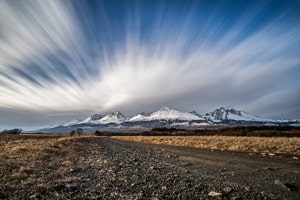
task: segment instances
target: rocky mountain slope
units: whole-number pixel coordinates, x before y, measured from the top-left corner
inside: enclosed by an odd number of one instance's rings
[[[246,122],[279,122],[278,120],[274,120],[261,117],[250,114],[244,111],[240,111],[232,108],[230,109],[226,109],[222,107],[204,115],[204,118],[213,122],[235,121]]]

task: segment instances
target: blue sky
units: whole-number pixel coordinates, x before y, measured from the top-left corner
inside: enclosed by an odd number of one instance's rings
[[[96,112],[103,113],[119,110],[129,115],[144,111],[149,112],[163,106],[167,106],[188,111],[194,110],[204,113],[220,106],[232,107],[272,118],[300,118],[300,6],[300,1],[243,1],[239,0],[221,1],[182,1],[171,0],[148,1],[144,0],[128,1],[84,1],[80,0],[70,1],[25,1],[0,1],[0,128],[19,127],[34,128],[89,115]]]

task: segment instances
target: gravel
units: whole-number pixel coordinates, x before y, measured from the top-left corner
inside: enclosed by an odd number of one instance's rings
[[[13,165],[13,161],[7,162],[1,162],[0,167],[7,171],[0,173],[0,199],[153,199],[236,199],[299,199],[299,161],[288,157],[277,155],[270,157],[264,157],[260,155],[249,155],[245,153],[235,153],[204,150],[189,148],[172,147],[168,146],[119,141],[104,137],[80,137],[69,141],[61,141],[58,148],[48,147],[35,154],[29,151],[24,156],[28,155],[28,160],[35,168],[26,168],[26,161],[24,166]],[[1,154],[0,161],[6,161],[5,157]]]

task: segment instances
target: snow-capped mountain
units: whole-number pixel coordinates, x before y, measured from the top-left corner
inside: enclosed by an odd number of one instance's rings
[[[105,118],[105,115],[99,114],[94,114],[89,118],[93,121],[94,121],[102,119],[104,116]]]
[[[50,132],[68,132],[77,128],[82,128],[88,132],[94,132],[97,130],[113,131],[115,129],[119,131],[122,129],[124,130],[133,129],[147,129],[157,127],[199,127],[208,126],[216,124],[220,124],[224,125],[228,124],[267,125],[285,125],[300,126],[300,120],[273,120],[247,113],[247,112],[234,109],[226,109],[221,107],[203,115],[200,114],[195,111],[189,112],[184,112],[166,107],[162,107],[162,108],[149,114],[143,113],[138,114],[130,118],[128,118],[118,111],[105,115],[99,114],[95,114],[83,120],[73,120],[62,125],[52,126],[47,128],[41,129],[41,131]]]
[[[188,121],[205,120],[205,119],[192,113],[178,111],[167,107],[162,107],[162,108],[154,112],[149,115],[145,114],[146,113],[139,114],[131,118],[129,121],[145,121],[164,120],[173,120]]]
[[[105,116],[98,121],[102,124],[114,123],[118,124],[123,122],[127,120],[127,119],[121,112],[117,111],[115,112],[114,112]]]
[[[140,113],[130,118],[129,121],[133,122],[138,121],[147,121],[148,117],[149,119],[149,114],[148,114],[144,112]]]
[[[74,119],[76,120],[73,120],[69,122],[63,124],[62,126],[67,127],[67,126],[71,126],[77,124],[81,122],[82,121],[78,119]]]
[[[117,111],[107,115],[97,114],[92,115],[89,117],[83,120],[73,120],[62,125],[65,127],[69,126],[82,124],[86,125],[87,124],[97,125],[105,124],[114,123],[118,124],[123,122],[127,120],[127,119],[121,112]]]
[[[73,123],[73,125],[78,124],[88,124],[86,123],[91,124],[98,124],[102,123],[99,121],[104,117],[106,116],[104,115],[98,114],[94,114],[89,117],[83,120],[78,121],[77,123]],[[71,123],[69,122],[65,124]]]
[[[226,122],[231,121],[250,122],[270,122],[268,123],[279,122],[276,120],[274,120],[261,117],[250,114],[244,111],[242,111],[236,110],[232,108],[230,109],[226,109],[223,107],[220,108],[216,109],[213,111],[204,115],[205,116],[203,117],[212,122]]]

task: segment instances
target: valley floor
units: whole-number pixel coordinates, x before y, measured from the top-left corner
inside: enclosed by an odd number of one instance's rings
[[[149,144],[119,140],[107,137],[83,136],[78,137],[56,136],[2,136],[0,138],[0,199],[154,199],[209,199],[213,198],[228,199],[300,199],[300,160],[292,158],[292,155],[274,155],[274,156],[223,151],[214,151],[202,149]]]
[[[112,138],[128,141],[132,141],[148,143],[170,145],[186,147],[193,147],[206,149],[235,151],[257,153],[267,153],[269,155],[278,154],[276,153],[283,154],[300,155],[300,137],[256,137],[242,136],[238,137],[234,136],[115,136]]]

